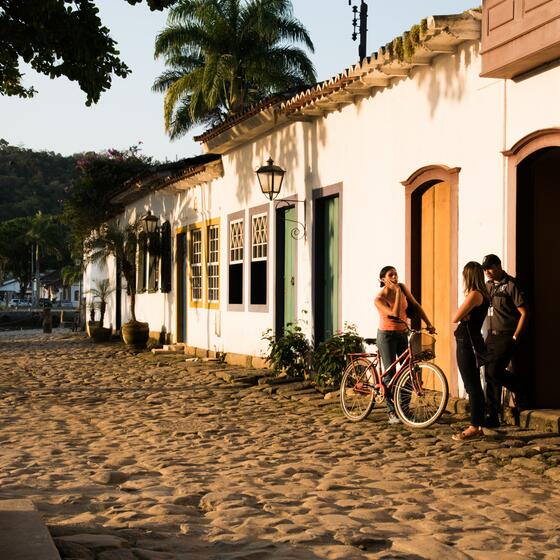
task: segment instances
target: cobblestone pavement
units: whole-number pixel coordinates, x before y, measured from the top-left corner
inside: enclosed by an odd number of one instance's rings
[[[449,559],[559,558],[560,542],[560,437],[505,427],[479,442],[458,445],[449,438],[465,419],[448,415],[435,427],[418,431],[387,425],[385,410],[374,411],[369,420],[355,425],[344,420],[335,402],[326,401],[306,385],[255,384],[254,373],[213,363],[198,363],[175,357],[128,353],[119,344],[95,345],[78,335],[2,333],[0,339],[0,498],[32,498],[44,516],[63,558],[98,560],[168,559],[353,559],[372,558],[415,559],[426,558]]]

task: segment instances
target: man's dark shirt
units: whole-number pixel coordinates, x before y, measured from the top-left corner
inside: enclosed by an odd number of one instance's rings
[[[486,326],[490,335],[494,331],[504,334],[513,334],[516,330],[520,315],[518,308],[526,305],[525,297],[517,283],[516,279],[504,272],[504,276],[500,282],[488,281],[486,283],[490,299],[491,308],[487,317]]]

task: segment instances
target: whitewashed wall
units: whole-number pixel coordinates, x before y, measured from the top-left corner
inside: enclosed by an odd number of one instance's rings
[[[560,125],[560,68],[551,69],[519,82],[480,78],[479,44],[466,43],[452,56],[442,55],[434,59],[430,67],[413,69],[410,77],[323,118],[287,125],[223,156],[224,177],[178,195],[153,194],[127,209],[125,219],[131,219],[149,209],[162,221],[170,219],[173,234],[177,228],[212,218],[220,218],[221,278],[219,311],[189,308],[187,329],[189,346],[260,356],[266,347],[260,337],[274,322],[274,208],[270,205],[268,312],[227,311],[228,214],[267,203],[258,187],[255,170],[270,157],[287,170],[282,197],[306,198],[307,239],[298,241],[298,314],[304,327],[311,336],[311,277],[312,189],[342,183],[342,322],[354,323],[362,336],[374,336],[378,323],[372,300],[379,289],[377,279],[379,268],[393,263],[405,279],[405,197],[402,182],[421,167],[438,164],[459,168],[459,219],[458,276],[467,260],[479,260],[490,251],[505,256],[505,199],[506,167],[501,152],[532,131]],[[164,329],[175,334],[175,272],[171,294],[140,294],[137,298],[137,317],[150,323],[150,330]],[[299,219],[304,222],[304,208],[297,204]],[[244,279],[248,278],[247,256]],[[461,285],[456,288],[461,301]]]

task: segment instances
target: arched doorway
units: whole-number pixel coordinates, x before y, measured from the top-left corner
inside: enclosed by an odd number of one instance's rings
[[[449,168],[445,166],[430,166],[419,170],[403,183],[406,188],[407,227],[406,236],[407,283],[438,330],[435,361],[444,371],[448,379],[452,395],[458,396],[458,384],[454,353],[453,327],[450,320],[457,305],[457,198],[459,168]]]
[[[544,130],[542,135],[534,136],[522,149],[510,152],[510,156],[516,164],[514,169],[510,169],[510,190],[514,188],[515,220],[508,229],[508,239],[512,258],[508,264],[510,268],[515,263],[514,273],[525,291],[531,310],[529,328],[524,341],[520,346],[516,358],[516,367],[527,388],[529,405],[542,408],[560,407],[560,378],[556,373],[556,362],[554,355],[557,315],[556,311],[557,291],[556,285],[560,269],[560,238],[557,231],[558,213],[560,206],[560,134]],[[543,146],[543,141],[548,144],[558,144]]]

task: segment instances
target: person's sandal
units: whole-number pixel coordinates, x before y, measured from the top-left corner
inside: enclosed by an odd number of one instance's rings
[[[466,429],[465,431],[452,435],[452,440],[461,442],[464,441],[475,440],[480,438],[484,436],[483,430],[481,429],[467,433]]]

